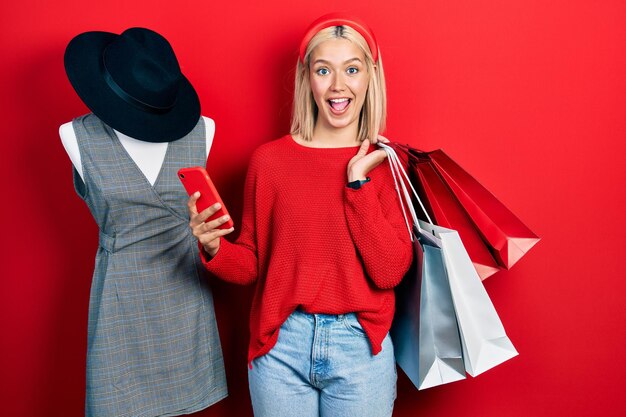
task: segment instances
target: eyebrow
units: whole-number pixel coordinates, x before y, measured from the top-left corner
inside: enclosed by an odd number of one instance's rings
[[[354,61],[358,61],[358,62],[362,63],[362,61],[360,58],[356,57],[354,57],[343,62],[343,65],[350,63]],[[314,65],[320,63],[330,64],[330,62],[326,60],[322,59],[318,59],[313,62]]]

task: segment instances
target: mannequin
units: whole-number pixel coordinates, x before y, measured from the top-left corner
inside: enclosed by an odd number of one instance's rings
[[[187,194],[177,175],[182,167],[205,166],[214,136],[215,125],[212,119],[201,115],[200,101],[190,81],[183,75],[172,47],[163,36],[146,28],[130,28],[119,34],[95,31],[78,34],[67,46],[64,61],[68,80],[90,112],[60,126],[59,135],[74,168],[73,179],[77,194],[87,205],[98,227],[98,242],[89,302],[85,415],[91,417],[143,416],[147,417],[184,415],[201,410],[228,396],[225,373],[211,290],[199,258],[197,244],[188,229]]]
[[[158,143],[148,142],[132,138],[114,129],[113,130],[125,149],[138,167],[143,173],[151,185],[154,185],[160,171],[168,146],[168,142]],[[60,126],[59,133],[62,143],[74,167],[84,181],[84,176],[76,135],[72,126],[72,122],[67,122]],[[207,159],[212,145],[215,129],[215,124],[213,120],[205,116],[202,116],[205,122],[206,138],[206,157]]]

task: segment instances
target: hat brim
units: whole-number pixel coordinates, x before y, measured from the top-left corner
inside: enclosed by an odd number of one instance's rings
[[[194,128],[200,118],[200,103],[197,95],[193,87],[184,76],[181,82],[175,104],[172,109],[164,113],[155,114],[140,109],[124,100],[111,90],[104,78],[101,70],[103,50],[120,35],[111,33],[94,31],[81,34],[72,39],[66,49],[64,59],[65,69],[69,80],[80,98],[95,115],[112,128],[132,138],[150,142],[170,142],[185,136]]]

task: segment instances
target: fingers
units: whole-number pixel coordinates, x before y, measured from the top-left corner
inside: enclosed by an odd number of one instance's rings
[[[197,191],[191,195],[188,200],[187,205],[190,216],[191,218],[193,215],[197,215],[196,203],[200,196],[200,193]]]
[[[365,169],[368,174],[372,169],[373,169],[382,163],[387,157],[386,151],[380,149],[373,152],[367,155],[367,160],[363,162],[367,165]]]
[[[216,230],[229,230],[227,229],[219,229],[220,225],[221,226],[230,220],[230,215],[225,215],[207,222],[203,221],[214,213],[213,208],[217,205],[215,205],[208,208],[201,213],[197,215],[192,218],[189,225],[192,230],[193,235],[198,238],[205,234],[212,233]]]
[[[199,213],[197,211],[196,204],[200,196],[200,192],[195,192],[189,198],[187,204],[190,216],[189,226],[194,237],[196,237],[207,253],[214,257],[220,246],[220,238],[235,231],[233,226],[227,229],[218,228],[230,220],[230,215],[224,215],[210,221],[204,222],[221,209],[221,203],[216,203]]]
[[[206,222],[201,225],[205,231],[210,231],[210,230],[219,228],[220,226],[224,224],[230,219],[230,215],[225,215],[216,219]]]
[[[204,247],[211,248],[219,247],[219,238],[226,235],[230,234],[234,231],[234,227],[232,227],[228,229],[213,229],[212,231],[203,234],[198,237],[197,236],[198,240]],[[211,252],[209,249],[207,252]]]
[[[226,229],[215,229],[211,232],[200,236],[198,240],[206,252],[212,257],[216,255],[220,247],[220,238],[232,232],[235,229],[231,227],[232,228]]]
[[[362,157],[366,155],[370,145],[370,141],[368,140],[363,140],[356,155],[357,156]]]
[[[385,137],[381,135],[377,135],[377,138],[368,140],[373,144],[375,144],[380,142],[385,144],[390,142],[390,140]]]
[[[206,222],[196,223],[190,222],[190,227],[193,234],[203,246],[207,248],[207,252],[211,252],[208,248],[215,248],[215,245],[219,246],[219,238],[228,234],[234,231],[234,227],[226,229],[220,229],[219,227],[225,223],[230,219],[231,216],[225,215],[218,218],[205,223]],[[202,212],[204,213],[208,210],[208,209]],[[196,219],[201,216],[199,214]]]
[[[348,182],[352,181],[356,179],[362,179],[374,168],[387,158],[387,154],[384,150],[380,149],[375,150],[368,154],[370,142],[369,140],[364,140],[359,149],[356,155],[352,158],[348,164],[347,170]]]
[[[374,151],[367,155],[363,162],[365,165],[364,170],[367,174],[373,169],[382,163],[387,157],[386,151],[379,149]]]
[[[387,159],[387,154],[384,150],[380,149],[377,149],[371,153],[371,156],[374,161],[378,161],[378,163],[382,162],[386,157]]]
[[[221,203],[216,203],[199,213],[198,214],[195,208],[195,204],[193,210],[197,213],[193,214],[190,207],[190,215],[192,226],[198,225],[203,223],[214,214],[221,208]]]

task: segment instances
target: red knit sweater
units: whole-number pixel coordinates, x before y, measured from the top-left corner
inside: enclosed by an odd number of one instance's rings
[[[280,326],[298,306],[308,313],[340,314],[355,312],[370,341],[372,353],[377,354],[392,322],[395,304],[393,287],[399,283],[412,262],[411,243],[389,167],[386,161],[368,173],[371,181],[358,190],[347,189],[346,163],[357,153],[358,146],[342,148],[311,148],[300,145],[288,136],[262,145],[252,155],[245,184],[243,213],[240,236],[234,244],[223,238],[218,253],[211,259],[201,250],[205,267],[220,279],[237,284],[257,283],[251,307],[249,361],[266,353],[275,345]]]

